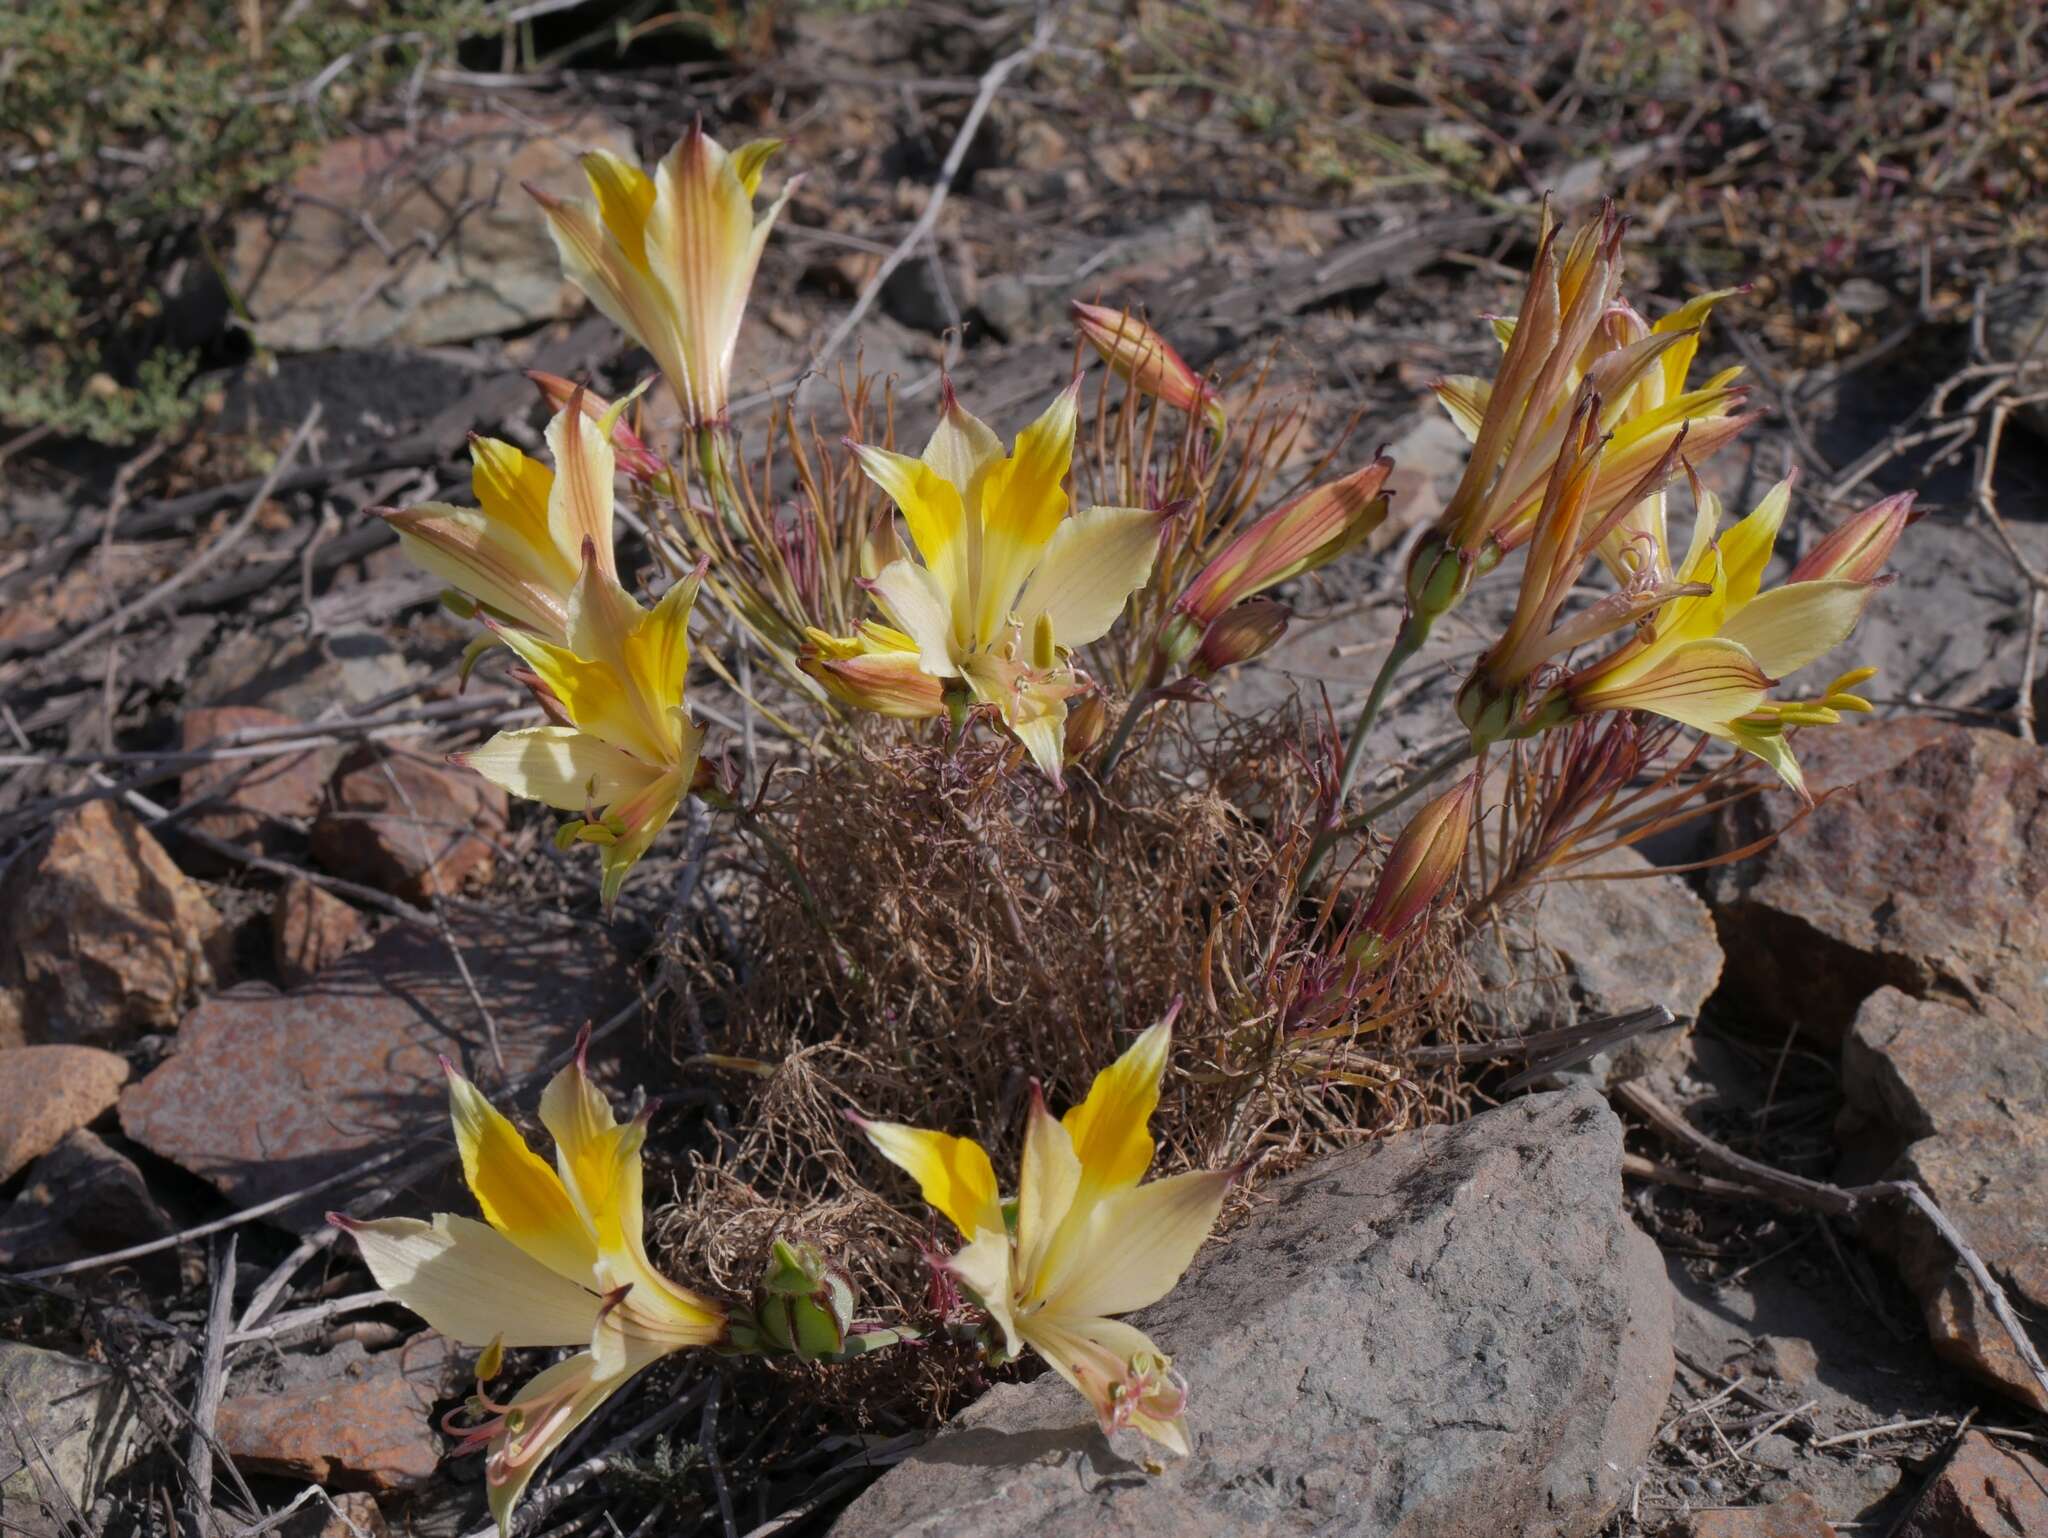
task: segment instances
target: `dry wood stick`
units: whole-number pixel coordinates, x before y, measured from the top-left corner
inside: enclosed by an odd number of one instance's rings
[[[1721,1167],[1754,1187],[1759,1197],[1790,1208],[1833,1216],[1846,1216],[1878,1199],[1906,1202],[1928,1220],[1969,1271],[2030,1374],[2048,1397],[2048,1369],[2004,1291],[1982,1259],[1928,1193],[1915,1181],[1885,1181],[1857,1187],[1842,1187],[1797,1176],[1747,1158],[1693,1127],[1638,1081],[1614,1086],[1613,1097],[1642,1117],[1669,1140],[1686,1147],[1705,1162]]]
[[[227,1382],[225,1355],[232,1312],[238,1235],[230,1230],[213,1245],[210,1268],[212,1289],[186,1459],[189,1486],[185,1516],[189,1538],[203,1538],[215,1524],[212,1506],[213,1470],[212,1434]]]

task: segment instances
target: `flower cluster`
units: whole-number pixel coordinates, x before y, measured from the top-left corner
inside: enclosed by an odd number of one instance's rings
[[[686,691],[693,647],[764,722],[787,724],[745,681],[750,647],[847,742],[849,713],[924,723],[949,755],[969,730],[986,730],[1058,790],[1081,771],[1104,787],[1142,722],[1282,641],[1291,615],[1277,590],[1361,548],[1388,519],[1390,459],[1347,455],[1348,429],[1318,458],[1293,453],[1307,414],[1266,416],[1258,393],[1200,373],[1145,318],[1077,301],[1074,322],[1115,384],[1127,452],[1111,474],[1101,432],[1083,433],[1080,375],[1007,444],[942,382],[936,428],[918,456],[899,452],[853,388],[841,452],[783,418],[792,463],[783,482],[740,461],[730,378],[755,268],[788,192],[755,212],[772,139],[728,152],[696,125],[650,173],[609,153],[585,156],[590,201],[537,197],[569,278],[653,359],[681,414],[681,443],[666,444],[641,420],[640,389],[613,403],[570,380],[534,375],[550,411],[545,462],[497,439],[472,438],[474,504],[380,509],[413,560],[448,584],[447,605],[481,623],[464,668],[494,654],[532,695],[545,724],[500,732],[453,761],[564,814],[557,843],[598,847],[606,905],[691,793],[734,805],[710,780]],[[1410,535],[1403,618],[1335,773],[1316,766],[1277,936],[1316,931],[1340,900],[1309,885],[1328,846],[1431,781],[1429,775],[1347,823],[1344,798],[1394,675],[1487,574],[1516,552],[1523,559],[1513,616],[1479,654],[1456,702],[1474,767],[1413,815],[1311,966],[1340,1002],[1399,973],[1474,862],[1492,748],[1607,717],[1618,742],[1652,717],[1741,749],[1803,791],[1792,733],[1867,708],[1855,669],[1803,699],[1774,691],[1852,634],[1913,511],[1910,497],[1887,498],[1841,523],[1774,585],[1767,579],[1794,488],[1789,477],[1732,524],[1697,469],[1749,425],[1738,369],[1693,380],[1703,325],[1732,290],[1704,294],[1651,322],[1622,293],[1625,222],[1609,207],[1567,238],[1545,208],[1521,306],[1491,325],[1501,353],[1492,376],[1443,379],[1435,392],[1472,444],[1464,475],[1436,522]],[[851,1275],[818,1245],[782,1236],[750,1297],[720,1303],[663,1276],[644,1248],[641,1153],[648,1118],[621,1123],[589,1077],[581,1043],[538,1107],[556,1148],[552,1166],[452,1067],[448,1087],[462,1170],[484,1218],[333,1220],[353,1236],[378,1283],[452,1339],[481,1348],[477,1391],[455,1429],[465,1450],[485,1449],[491,1507],[502,1527],[546,1456],[642,1368],[691,1346],[830,1362],[918,1341],[916,1328],[859,1320]],[[1122,1318],[1177,1285],[1242,1170],[1196,1170],[1145,1183],[1175,1038],[1170,1012],[1096,1076],[1082,1101],[1055,1119],[1033,1080],[1018,1174],[1007,1198],[987,1148],[968,1136],[854,1117],[874,1150],[909,1174],[960,1237],[939,1270],[992,1364],[1033,1352],[1085,1397],[1106,1434],[1129,1427],[1176,1454],[1189,1452],[1188,1388],[1155,1342]],[[613,540],[621,474],[644,545],[667,579],[629,587]],[[492,1390],[508,1349],[578,1348],[507,1397]],[[1633,747],[1588,778],[1605,795],[1640,766]],[[1674,546],[1670,497],[1690,488],[1691,536]]]

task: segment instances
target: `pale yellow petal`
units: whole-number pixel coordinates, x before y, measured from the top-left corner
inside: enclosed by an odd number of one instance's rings
[[[1159,515],[1146,509],[1089,507],[1060,522],[1016,605],[1019,622],[1028,636],[1041,614],[1050,620],[1055,641],[1065,649],[1091,644],[1107,633],[1122,613],[1131,593],[1147,581],[1158,551],[1163,523]]]
[[[964,505],[975,508],[984,474],[1005,457],[1000,438],[988,426],[962,407],[947,385],[939,419],[921,457],[923,462],[960,492]]]
[[[1729,615],[1720,626],[1720,637],[1743,647],[1765,673],[1778,680],[1792,674],[1847,640],[1857,625],[1872,590],[1869,584],[1844,579],[1794,583],[1761,594]]]
[[[520,1412],[516,1431],[510,1423],[493,1439],[487,1454],[486,1499],[502,1538],[510,1538],[513,1510],[544,1461],[620,1388],[660,1353],[640,1351],[615,1356],[601,1364],[591,1353],[581,1353],[543,1371],[521,1388],[514,1402]]]
[[[1455,375],[1439,379],[1433,388],[1438,399],[1468,441],[1476,441],[1487,409],[1490,403],[1492,387],[1490,381],[1477,376]]]
[[[1781,730],[1758,732],[1746,729],[1739,722],[1725,735],[1743,749],[1768,764],[1795,793],[1810,803],[1812,798],[1791,745],[1789,734]]]
[[[870,588],[896,627],[915,642],[924,670],[936,677],[952,677],[958,673],[952,646],[953,627],[943,583],[928,569],[906,559],[892,563],[875,578]]]
[[[405,554],[417,565],[513,623],[558,640],[564,635],[567,622],[566,595],[575,578],[564,581],[550,541],[537,544],[511,534],[482,511],[430,503],[382,514],[384,520],[399,534]]]
[[[1002,1333],[1006,1351],[1015,1356],[1021,1347],[1020,1328],[1012,1307],[1012,1255],[1010,1239],[1001,1227],[981,1229],[947,1264],[949,1271],[978,1298]]]
[[[984,1230],[1005,1231],[995,1176],[987,1151],[974,1140],[893,1123],[862,1122],[862,1129],[881,1154],[916,1179],[926,1202],[946,1216],[967,1240]]]
[[[1114,1192],[1095,1205],[1084,1228],[1068,1252],[1061,1273],[1046,1277],[1046,1308],[1067,1314],[1110,1315],[1145,1308],[1175,1287],[1212,1228],[1234,1177],[1230,1172],[1193,1172]]]
[[[1034,1083],[1019,1180],[1016,1225],[1016,1289],[1020,1300],[1033,1301],[1038,1295],[1037,1282],[1042,1263],[1072,1205],[1081,1177],[1081,1166],[1068,1131],[1048,1112]]]
[[[594,552],[598,569],[615,584],[618,580],[613,539],[613,512],[615,453],[609,437],[582,409],[566,408],[555,416],[545,432],[556,469],[548,504],[549,527],[555,545],[569,566],[581,573],[587,548]]]
[[[453,761],[473,770],[514,795],[539,801],[558,810],[576,812],[603,808],[641,792],[664,772],[660,769],[573,728],[546,726],[499,733],[482,746],[454,757]]]
[[[738,329],[751,275],[754,223],[751,200],[720,147],[700,130],[691,130],[661,162],[656,172],[657,196],[646,229],[648,263],[666,287],[683,361],[683,377],[671,380],[690,424],[722,420],[726,409],[726,367]]]
[[[684,362],[667,287],[656,276],[629,258],[602,225],[590,205],[537,195],[565,275],[619,328],[650,351],[662,372],[673,380],[684,372]]]
[[[500,1337],[508,1348],[587,1344],[595,1327],[600,1300],[594,1293],[538,1261],[485,1224],[444,1213],[429,1223],[412,1219],[336,1220],[355,1240],[376,1282],[443,1335],[464,1345],[481,1347]]]
[[[580,1285],[589,1282],[596,1256],[594,1241],[554,1171],[531,1151],[519,1133],[466,1078],[452,1071],[448,1072],[451,1118],[466,1182],[490,1226],[548,1268]]]
[[[1582,708],[1646,710],[1697,729],[1725,734],[1731,721],[1758,709],[1772,681],[1741,646],[1717,638],[1687,642],[1671,650],[1655,667],[1621,685],[1597,688],[1574,696]]]

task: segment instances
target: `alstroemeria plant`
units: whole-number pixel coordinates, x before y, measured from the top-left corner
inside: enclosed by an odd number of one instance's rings
[[[1077,384],[1062,392],[1006,455],[995,433],[963,408],[946,386],[939,423],[921,458],[851,443],[865,473],[889,495],[905,521],[917,555],[892,559],[867,585],[887,623],[867,625],[850,638],[811,632],[802,665],[838,697],[861,708],[899,717],[927,716],[977,705],[991,706],[1049,779],[1061,781],[1067,700],[1084,686],[1071,664],[1073,651],[1106,635],[1153,566],[1164,519],[1143,508],[1091,507],[1073,513],[1065,487],[1075,441]]]
[[[1144,1032],[1117,1062],[1097,1076],[1085,1100],[1056,1121],[1034,1087],[1015,1203],[1003,1202],[987,1150],[971,1139],[889,1123],[859,1123],[882,1154],[917,1179],[926,1200],[952,1222],[966,1242],[947,1267],[989,1315],[1006,1359],[1029,1347],[1089,1400],[1106,1435],[1129,1426],[1178,1455],[1190,1450],[1184,1411],[1188,1393],[1166,1356],[1138,1329],[1113,1317],[1153,1304],[1175,1286],[1212,1228],[1236,1171],[1188,1173],[1140,1185],[1155,1153],[1149,1127],[1171,1051],[1171,1017]]]
[[[470,1422],[454,1425],[464,1452],[486,1447],[488,1502],[502,1532],[509,1532],[511,1512],[544,1459],[636,1373],[674,1351],[719,1343],[726,1335],[726,1313],[720,1305],[669,1280],[652,1265],[644,1249],[641,1152],[647,1119],[621,1124],[586,1073],[581,1042],[576,1059],[546,1086],[539,1116],[557,1144],[553,1168],[533,1153],[515,1127],[451,1066],[447,1068],[453,1126],[464,1173],[485,1221],[444,1213],[429,1222],[402,1218],[362,1221],[331,1213],[329,1220],[352,1236],[378,1284],[452,1341],[486,1350]],[[505,1347],[583,1347],[500,1402],[487,1389]]]

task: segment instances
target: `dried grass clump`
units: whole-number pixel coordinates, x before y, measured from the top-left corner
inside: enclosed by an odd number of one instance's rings
[[[704,952],[679,958],[722,996],[724,1022],[695,1061],[757,1064],[734,1088],[742,1132],[721,1156],[704,1161],[662,1234],[722,1289],[745,1293],[777,1233],[813,1239],[852,1271],[871,1314],[933,1325],[927,1257],[946,1246],[933,1227],[903,1217],[902,1178],[872,1155],[842,1111],[975,1134],[1013,1172],[1030,1081],[1038,1078],[1055,1110],[1074,1102],[1135,1034],[1179,1004],[1176,1063],[1154,1121],[1159,1173],[1240,1162],[1283,1169],[1312,1153],[1455,1113],[1455,1070],[1397,1068],[1406,1047],[1450,1022],[1439,979],[1449,976],[1449,933],[1428,924],[1399,962],[1361,979],[1341,961],[1349,887],[1305,917],[1295,896],[1326,751],[1309,738],[1301,712],[1288,707],[1263,717],[1177,716],[1154,751],[1130,759],[1107,790],[1076,774],[1063,793],[1014,765],[1014,749],[988,735],[860,735],[840,757],[818,759],[752,822],[746,926],[754,961],[743,980]],[[927,1405],[943,1399],[973,1366],[966,1353],[942,1371],[930,1359],[896,1389]]]

